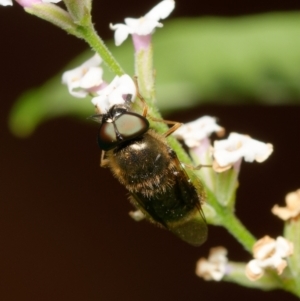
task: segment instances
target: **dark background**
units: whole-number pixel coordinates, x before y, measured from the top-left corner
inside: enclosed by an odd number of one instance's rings
[[[127,216],[131,208],[124,189],[111,175],[108,170],[99,168],[99,150],[96,144],[97,125],[68,118],[58,119],[44,124],[28,139],[15,138],[8,130],[7,121],[9,111],[15,99],[22,91],[41,84],[60,69],[72,58],[87,48],[85,44],[47,23],[25,13],[16,3],[13,7],[0,7],[1,49],[1,70],[0,74],[1,102],[0,134],[1,139],[0,196],[0,299],[4,301],[13,300],[171,300],[220,300],[225,294],[228,299],[236,296],[244,300],[280,300],[297,300],[293,296],[281,291],[265,292],[247,289],[230,283],[205,282],[194,275],[195,263],[200,256],[207,256],[210,247],[224,244],[229,250],[230,260],[247,261],[249,256],[224,229],[210,226],[208,243],[199,248],[192,247],[182,242],[170,233],[156,228],[146,222],[136,223]],[[184,123],[205,114],[217,116],[228,132],[235,131],[248,134],[260,140],[274,144],[275,152],[263,165],[243,163],[238,194],[237,213],[246,226],[258,237],[268,234],[275,237],[282,233],[282,223],[269,212],[274,203],[283,203],[285,194],[300,187],[299,178],[299,107],[288,107],[204,106],[167,117]],[[209,15],[232,16],[272,11],[300,9],[300,4],[293,0],[282,2],[252,0],[240,2],[179,0],[172,17]],[[109,39],[113,35],[108,28],[108,24],[122,21],[125,16],[139,17],[157,2],[128,0],[115,3],[97,0],[94,5],[94,21],[101,36]]]

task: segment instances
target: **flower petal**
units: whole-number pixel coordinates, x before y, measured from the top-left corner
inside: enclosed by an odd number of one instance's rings
[[[95,54],[94,56],[75,69],[64,72],[62,78],[62,82],[68,86],[69,93],[75,97],[84,98],[91,91],[100,86],[103,82],[102,77],[103,73],[103,69],[99,65],[101,64],[102,60],[98,54]]]
[[[264,270],[260,267],[259,262],[260,261],[253,259],[255,260],[251,260],[246,266],[246,270],[245,271],[246,275],[249,280],[254,281],[260,278],[261,278],[264,273]]]
[[[262,162],[268,158],[273,151],[273,146],[269,143],[264,143],[253,139],[249,136],[236,133],[231,133],[227,139],[216,141],[214,142],[214,146],[213,155],[216,162],[214,166],[225,167],[231,166],[243,158],[248,162],[252,162],[255,160],[258,162]]]
[[[116,25],[110,24],[110,28],[113,30],[115,30],[114,39],[115,37],[115,42],[116,46],[118,46],[122,44],[127,38],[130,33],[131,30],[130,29],[127,25],[123,24],[114,24]]]
[[[204,116],[196,120],[185,124],[175,131],[173,135],[177,138],[184,141],[186,145],[190,148],[199,147],[204,139],[209,137],[212,133],[216,132],[218,135],[222,135],[224,133],[224,129],[216,123],[216,118],[208,116]]]
[[[115,31],[115,44],[118,46],[122,44],[129,34],[134,34],[142,36],[148,35],[152,34],[155,28],[164,26],[159,22],[160,19],[164,19],[171,13],[175,6],[174,0],[164,0],[157,5],[151,10],[143,17],[139,18],[125,18],[125,24],[110,24],[110,28]]]
[[[220,281],[223,277],[225,275],[227,263],[228,263],[227,254],[227,250],[223,247],[216,247],[211,249],[209,253],[208,259],[202,258],[197,262],[196,269],[196,275],[205,279],[206,280],[211,280]]]
[[[284,238],[285,237],[279,236],[276,240],[276,246],[278,254],[281,257],[287,257],[292,255],[294,250],[294,248],[293,243]]]
[[[285,207],[281,207],[275,204],[271,211],[275,215],[276,215],[283,220],[287,220],[292,218],[296,218],[300,213],[300,189],[296,190],[298,191],[292,192],[287,194],[285,199],[287,206]]]
[[[141,17],[140,19],[127,18],[126,17],[125,22],[127,25],[131,34],[135,34],[143,36],[144,35],[148,35],[152,33],[156,27],[162,27],[163,25],[156,20],[153,20],[145,17]]]
[[[285,207],[281,207],[277,205],[274,205],[272,209],[271,208],[271,212],[275,215],[276,215],[281,219],[285,221],[293,217],[293,215],[291,211],[287,208]]]
[[[291,210],[295,210],[300,211],[300,189],[297,190],[297,191],[289,193],[286,196],[286,201],[287,207],[291,209]]]
[[[13,4],[12,0],[0,0],[0,5],[5,6],[12,6]]]
[[[99,90],[97,93],[99,96],[93,98],[92,103],[96,106],[100,113],[104,113],[108,111],[113,105],[126,104],[127,95],[131,95],[131,101],[133,101],[136,96],[136,89],[135,85],[133,81],[129,75],[125,74],[120,77],[116,76],[110,84],[103,89]]]
[[[153,19],[158,21],[158,20],[167,18],[174,9],[175,7],[175,1],[173,0],[165,0],[159,3],[148,12],[145,16],[147,18]]]
[[[246,267],[246,275],[250,280],[254,281],[260,278],[263,274],[265,269],[269,268],[276,269],[278,276],[282,273],[284,269],[287,265],[285,258],[293,254],[293,243],[289,241],[283,237],[279,236],[276,240],[268,236],[266,236],[256,242],[253,247],[253,253],[254,259],[249,262]]]
[[[98,67],[91,67],[82,78],[80,82],[80,86],[85,89],[91,89],[92,87],[96,87],[101,85],[103,81],[102,78],[103,73],[103,69]]]

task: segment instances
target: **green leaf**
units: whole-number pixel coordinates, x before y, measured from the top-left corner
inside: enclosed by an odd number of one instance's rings
[[[299,33],[300,23],[300,13],[296,12],[289,13],[272,13],[260,15],[234,18],[215,18],[209,17],[198,19],[181,19],[165,22],[164,28],[157,30],[153,37],[154,64],[156,71],[156,82],[158,105],[162,110],[174,110],[189,107],[207,102],[238,103],[252,103],[275,104],[298,103],[300,98],[300,37]],[[89,100],[73,99],[68,95],[66,86],[61,85],[61,71],[58,76],[48,82],[44,85],[21,96],[14,107],[10,117],[10,127],[16,135],[29,135],[42,120],[64,115],[77,115],[83,118],[93,114],[93,107],[89,104]],[[110,41],[107,45],[127,73],[134,76],[133,47],[130,40],[123,45],[117,48]],[[107,79],[111,79],[114,75],[106,72]],[[84,60],[81,55],[81,61],[76,60],[78,66]],[[85,57],[91,56],[90,51]],[[65,70],[71,69],[67,66]]]
[[[61,82],[61,76],[62,72],[61,70],[60,75],[50,80],[42,86],[28,91],[21,95],[17,102],[14,105],[11,111],[9,125],[12,132],[18,136],[25,137],[31,134],[39,124],[47,120],[58,117],[67,115],[76,116],[83,118],[87,117],[93,114],[93,107],[88,99],[83,99],[75,98],[69,94],[67,88]],[[69,68],[73,68],[89,57],[86,55],[82,55],[81,57],[74,61],[74,65],[67,67]]]
[[[164,28],[154,35],[154,64],[157,70],[157,95],[160,107],[165,109],[185,107],[205,102],[239,103],[243,101],[270,104],[281,104],[289,102],[298,102],[300,97],[300,87],[299,83],[300,75],[300,37],[299,33],[300,19],[300,13],[275,13],[253,16],[234,18],[211,18],[176,20],[166,24]]]

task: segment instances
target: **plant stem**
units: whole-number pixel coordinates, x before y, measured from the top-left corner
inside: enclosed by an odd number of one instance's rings
[[[288,259],[288,265],[291,275],[290,280],[284,288],[289,291],[292,292],[299,297],[300,297],[300,264],[299,260],[300,258],[300,221],[299,217],[297,218],[291,219],[285,222],[284,235],[285,238],[293,242],[294,247],[294,251],[292,255]]]
[[[90,26],[79,26],[77,27],[77,31],[81,38],[85,40],[100,56],[113,73],[120,76],[124,74],[125,73],[122,68],[113,56],[106,46],[103,41],[98,35],[95,30],[92,24],[88,25]]]
[[[241,222],[236,216],[234,216],[236,215],[226,208],[221,209],[223,212],[221,220],[222,220],[222,224],[236,239],[236,240],[240,242],[247,251],[252,252],[252,248],[256,240],[254,236],[249,232]]]
[[[206,191],[208,203],[214,208],[218,217],[218,221],[217,224],[226,228],[231,235],[237,239],[237,241],[241,243],[246,250],[252,253],[252,248],[256,240],[254,236],[249,232],[241,222],[235,215],[230,208],[221,205],[218,201],[215,195],[211,190],[206,187]]]

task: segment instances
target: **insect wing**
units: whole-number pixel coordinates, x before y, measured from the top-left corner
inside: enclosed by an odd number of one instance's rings
[[[207,225],[205,221],[205,219],[203,219],[203,214],[200,212],[195,212],[193,216],[191,216],[186,220],[180,223],[173,225],[169,225],[169,230],[181,239],[186,242],[194,246],[199,246],[203,244],[206,240],[207,238]]]
[[[184,241],[190,244],[195,246],[199,246],[205,242],[207,238],[207,231],[208,233],[207,225],[204,214],[201,207],[201,203],[204,199],[204,193],[203,188],[201,183],[196,176],[191,175],[192,179],[189,176],[181,164],[177,157],[175,158],[178,170],[183,173],[184,177],[178,178],[178,183],[176,184],[180,187],[181,197],[184,198],[186,197],[186,191],[188,186],[190,190],[191,189],[190,185],[192,185],[192,189],[195,189],[198,196],[199,203],[196,204],[195,209],[178,221],[174,222],[168,224],[168,229]]]
[[[168,221],[160,217],[151,205],[151,201],[147,200],[146,201],[140,196],[134,193],[130,193],[134,204],[144,213],[147,218],[165,228],[166,228],[184,241],[194,246],[199,246],[205,242],[207,238],[207,225],[201,206],[201,202],[204,198],[203,188],[198,178],[194,177],[192,181],[176,156],[173,160],[177,167],[177,174],[174,189],[176,188],[177,198],[184,202],[186,207],[192,207],[193,209],[186,212],[176,219],[177,220]]]

